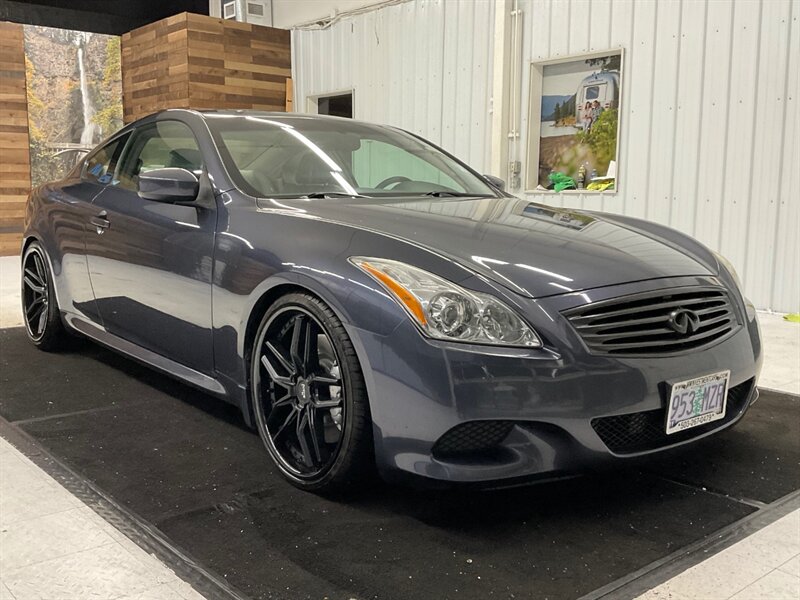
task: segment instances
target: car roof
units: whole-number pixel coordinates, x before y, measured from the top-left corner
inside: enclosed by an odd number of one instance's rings
[[[252,117],[258,117],[291,124],[295,123],[301,126],[303,122],[316,121],[323,121],[346,122],[375,127],[385,127],[385,125],[343,117],[314,114],[280,112],[245,109],[201,109],[179,108],[170,108],[159,111],[138,120],[143,120],[161,114],[180,112],[203,115],[210,115]]]

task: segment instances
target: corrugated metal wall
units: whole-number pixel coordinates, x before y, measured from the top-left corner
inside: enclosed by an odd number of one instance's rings
[[[296,111],[307,111],[306,97],[350,88],[354,90],[354,113],[357,118],[394,125],[420,134],[449,149],[458,151],[460,157],[472,165],[483,166],[489,163],[489,122],[494,10],[494,0],[457,1],[449,0],[421,0],[388,7],[338,22],[326,30],[295,30],[292,36]]]
[[[745,282],[746,292],[758,307],[788,312],[800,311],[800,112],[800,0],[658,0],[520,0],[524,21],[520,156],[526,152],[529,62],[618,47],[625,48],[618,194],[599,197],[587,194],[531,194],[531,199],[548,204],[617,212],[658,221],[689,233],[731,259]],[[418,132],[454,152],[481,171],[489,167],[493,5],[491,0],[418,0],[338,22],[329,30],[293,32],[293,52],[297,107],[303,109],[306,96],[354,88],[356,117],[390,123]]]

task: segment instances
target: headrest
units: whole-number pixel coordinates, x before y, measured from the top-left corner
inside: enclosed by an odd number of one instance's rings
[[[295,180],[297,184],[306,185],[324,185],[333,183],[329,167],[318,157],[312,153],[307,153],[300,161],[297,166],[297,170],[295,174]]]
[[[169,156],[168,167],[181,168],[193,171],[201,169],[202,163],[202,155],[200,151],[196,149],[175,149],[170,151]]]

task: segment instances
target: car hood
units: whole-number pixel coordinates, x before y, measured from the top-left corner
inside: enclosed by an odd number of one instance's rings
[[[511,197],[507,198],[453,198],[368,200],[352,199],[322,199],[291,203],[307,217],[327,220],[409,241],[453,260],[518,293],[534,298],[635,281],[677,276],[703,276],[715,274],[709,261],[666,237],[623,222],[625,218],[559,209]],[[260,199],[259,206],[275,209],[274,203]]]

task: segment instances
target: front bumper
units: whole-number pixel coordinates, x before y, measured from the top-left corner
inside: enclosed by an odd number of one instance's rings
[[[728,427],[740,419],[757,396],[755,383],[761,367],[761,346],[755,312],[742,310],[743,325],[735,334],[708,348],[679,355],[625,358],[591,355],[560,313],[578,302],[594,301],[640,290],[688,283],[708,283],[708,279],[684,278],[602,288],[577,299],[571,294],[529,302],[529,311],[539,311],[538,318],[530,317],[549,344],[538,350],[479,347],[425,340],[410,322],[403,323],[388,336],[355,329],[350,332],[360,350],[372,411],[377,466],[389,479],[402,472],[438,481],[479,483],[552,476],[583,471],[605,463],[618,463],[699,439]],[[658,440],[658,422],[666,408],[667,382],[687,379],[729,369],[731,393],[725,419]],[[499,441],[475,452],[441,452],[443,439],[476,420],[486,426],[475,428],[478,434],[499,437]],[[641,416],[624,425],[630,415],[647,415],[651,438],[643,444],[615,445],[597,424],[614,423],[620,431],[634,433],[643,425]],[[475,435],[466,429],[454,444]]]

